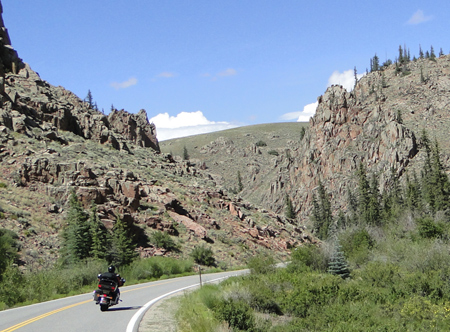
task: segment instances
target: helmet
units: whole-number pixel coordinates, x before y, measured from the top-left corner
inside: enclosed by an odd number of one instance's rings
[[[108,267],[108,272],[113,273],[115,273],[115,266],[112,265]]]

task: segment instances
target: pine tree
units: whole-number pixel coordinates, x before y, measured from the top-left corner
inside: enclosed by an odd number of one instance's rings
[[[244,187],[242,183],[242,178],[239,170],[237,174],[238,188],[238,192],[241,192],[242,191]]]
[[[312,214],[314,226],[314,230],[317,235],[320,239],[327,239],[330,234],[330,229],[332,225],[333,221],[331,206],[328,193],[326,191],[321,181],[319,181],[317,196],[319,197],[315,197],[315,203],[313,200],[313,214]]]
[[[421,45],[419,45],[419,58],[422,59],[424,58],[424,54],[422,50]]]
[[[430,55],[430,60],[434,60],[436,59],[436,55],[435,55],[433,46],[431,46]]]
[[[113,228],[112,247],[109,259],[114,265],[121,266],[130,264],[136,256],[135,250],[135,246],[133,242],[133,237],[130,229],[126,222],[121,219],[118,216]]]
[[[92,241],[91,248],[91,257],[101,259],[105,259],[107,256],[110,249],[110,244],[109,235],[107,230],[103,224],[99,219],[97,213],[97,208],[95,204],[92,205],[90,219],[89,221],[90,225],[90,229]]]
[[[190,158],[189,153],[188,155],[188,151],[186,147],[187,146],[184,146],[183,151],[183,160],[189,160]]]
[[[90,256],[90,248],[92,240],[90,232],[90,226],[88,221],[88,217],[81,205],[74,190],[72,192],[69,199],[69,207],[66,220],[67,224],[66,228],[63,234],[63,251],[62,255],[65,263],[71,264],[87,258]]]
[[[332,273],[331,274],[340,276],[341,278],[346,279],[350,277],[350,270],[347,262],[341,247],[338,241],[336,241],[335,248],[328,265],[328,273]]]
[[[88,103],[89,108],[94,108],[94,104],[93,97],[91,91],[92,90],[88,90],[88,93],[84,101],[87,103]]]
[[[416,173],[414,171],[413,178],[412,180],[411,180],[408,173],[406,175],[405,201],[406,206],[412,211],[419,210],[419,212],[422,208],[422,204],[420,186]]]
[[[292,202],[288,194],[287,193],[285,197],[285,201],[286,211],[285,216],[290,219],[295,219],[296,217],[296,216]]]
[[[354,87],[355,89],[358,82],[357,72],[356,65],[354,68]]]

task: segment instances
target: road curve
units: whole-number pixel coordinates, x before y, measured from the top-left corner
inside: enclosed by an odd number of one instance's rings
[[[105,312],[101,312],[98,306],[94,304],[92,293],[84,294],[22,307],[0,311],[0,332],[9,332],[16,331],[20,332],[61,331],[67,332],[92,331],[97,332],[102,329],[111,328],[116,331],[137,332],[137,327],[145,311],[149,308],[153,301],[175,291],[199,285],[199,275],[193,276],[183,277],[121,287],[121,296],[122,302]],[[233,271],[202,275],[202,279],[204,283],[234,275],[245,273],[247,271]]]

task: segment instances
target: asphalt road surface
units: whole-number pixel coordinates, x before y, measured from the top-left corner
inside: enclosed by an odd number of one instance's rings
[[[0,311],[0,332],[10,332],[14,331],[25,332],[55,331],[72,332],[81,332],[108,330],[132,332],[136,331],[142,316],[153,301],[178,290],[195,286],[199,284],[199,275],[177,278],[121,287],[121,302],[117,305],[109,308],[107,312],[101,312],[99,306],[94,303],[92,293],[79,295],[32,305],[23,307]],[[234,275],[245,273],[245,271],[234,271],[202,275],[202,282],[204,283]]]

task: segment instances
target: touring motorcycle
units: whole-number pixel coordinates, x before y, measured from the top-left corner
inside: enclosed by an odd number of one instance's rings
[[[99,280],[98,285],[98,289],[94,291],[94,301],[100,305],[100,311],[107,311],[109,307],[118,304],[120,300],[120,294],[117,288],[125,283],[125,279],[123,277],[120,281],[120,286],[117,280],[113,280],[110,278],[106,278],[99,274],[98,277]]]

